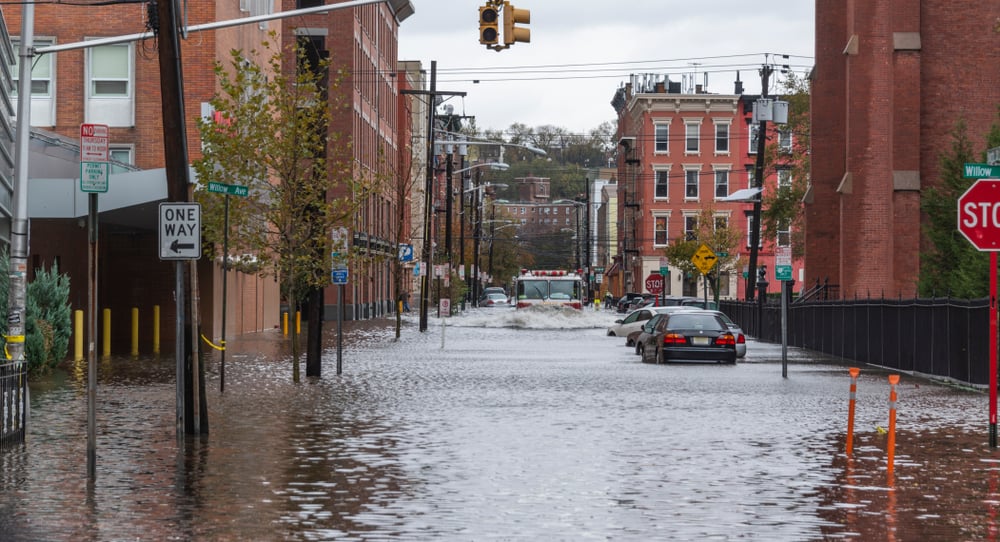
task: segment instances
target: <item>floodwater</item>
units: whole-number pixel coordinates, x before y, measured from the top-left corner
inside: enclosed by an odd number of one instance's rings
[[[406,316],[400,341],[395,340],[393,320],[344,323],[343,375],[336,375],[335,323],[328,326],[323,378],[292,383],[287,341],[277,331],[229,340],[225,393],[218,392],[218,358],[209,362],[210,435],[188,439],[179,453],[174,432],[174,359],[105,359],[99,367],[97,477],[91,486],[86,477],[86,367],[81,365],[32,383],[31,423],[28,444],[0,457],[0,539],[13,541],[180,540],[996,540],[1000,518],[1000,455],[988,446],[988,395],[948,387],[906,374],[899,383],[892,477],[887,472],[889,386],[885,372],[865,367],[859,379],[853,455],[845,456],[849,379],[846,363],[790,349],[787,380],[781,377],[781,347],[750,342],[747,357],[735,366],[642,364],[622,339],[604,336],[614,313],[533,313],[503,309],[477,309],[443,322],[432,315],[428,332],[419,333],[415,313]]]

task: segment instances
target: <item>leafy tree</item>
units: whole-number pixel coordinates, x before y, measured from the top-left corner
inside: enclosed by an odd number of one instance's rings
[[[365,183],[353,179],[346,157],[351,146],[339,135],[328,130],[333,113],[346,108],[340,93],[327,92],[330,62],[309,56],[310,50],[297,44],[289,51],[281,51],[272,34],[259,51],[231,51],[229,67],[217,62],[215,69],[221,91],[210,101],[221,123],[203,119],[198,123],[205,146],[202,158],[195,163],[200,185],[211,181],[249,186],[249,198],[231,198],[229,214],[230,242],[236,252],[253,254],[261,265],[260,273],[280,278],[281,292],[293,311],[309,293],[329,284],[332,228],[350,223],[355,205],[348,196],[365,195]],[[209,243],[207,249],[214,257],[223,239],[223,198],[200,189],[195,195],[204,208],[204,237]],[[293,379],[299,380],[299,338],[292,327]],[[291,74],[282,71],[284,54],[296,59],[298,68]],[[334,190],[348,197],[330,197]],[[329,85],[339,85],[340,77]]]
[[[940,155],[940,184],[928,187],[922,191],[921,208],[926,217],[923,228],[926,245],[921,254],[921,270],[918,285],[919,295],[928,297],[945,295],[960,298],[980,298],[988,295],[989,273],[988,256],[979,251],[961,235],[956,226],[957,199],[968,189],[975,180],[963,178],[964,163],[975,162],[976,154],[968,136],[966,123],[961,119],[951,132],[952,142],[950,149]],[[986,138],[987,148],[1000,145],[1000,124],[995,122]],[[985,154],[980,152],[979,159],[984,160]]]
[[[673,241],[664,251],[664,255],[671,266],[679,269],[686,276],[696,277],[702,273],[691,259],[703,244],[707,246],[717,255],[726,253],[726,256],[720,256],[717,263],[707,275],[714,297],[718,301],[719,293],[717,288],[720,271],[728,271],[736,268],[740,264],[737,249],[744,236],[740,230],[729,227],[728,223],[717,218],[713,207],[704,207],[700,213],[694,236],[690,238],[680,238]]]
[[[780,140],[776,138],[767,144],[765,154],[765,179],[780,170],[787,171],[790,176],[790,184],[778,187],[773,191],[764,191],[761,217],[762,239],[777,239],[779,231],[791,231],[792,256],[798,258],[804,256],[803,198],[809,183],[810,161],[810,94],[807,80],[791,75],[783,82],[785,99],[789,102],[789,121],[781,130],[791,133],[792,143],[791,151],[781,149]]]

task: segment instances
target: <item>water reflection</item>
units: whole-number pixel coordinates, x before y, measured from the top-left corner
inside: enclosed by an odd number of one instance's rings
[[[173,359],[104,359],[99,368],[97,484],[86,484],[86,371],[77,367],[32,384],[32,422],[28,445],[0,457],[0,538],[7,540],[409,540],[552,539],[679,540],[744,538],[774,540],[862,539],[996,539],[998,461],[975,424],[985,411],[984,396],[903,379],[900,395],[895,480],[886,479],[885,437],[873,428],[885,424],[887,388],[884,375],[863,374],[859,383],[856,444],[850,461],[843,455],[848,379],[845,367],[798,358],[784,381],[774,360],[751,348],[748,361],[731,367],[645,365],[602,328],[614,315],[585,315],[577,322],[520,316],[499,326],[507,316],[484,312],[451,323],[442,348],[440,327],[421,335],[410,322],[397,342],[389,322],[352,323],[346,331],[344,375],[334,375],[335,343],[328,343],[323,378],[292,383],[286,341],[275,333],[229,341],[226,393],[218,393],[217,366],[209,362],[211,434],[188,440],[178,455],[174,430]]]

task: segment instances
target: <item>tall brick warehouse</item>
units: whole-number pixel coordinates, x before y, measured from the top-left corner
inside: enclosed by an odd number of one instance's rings
[[[1000,102],[1000,33],[993,31],[1000,14],[1000,3],[968,0],[816,0],[816,59],[812,91],[812,186],[806,198],[806,284],[825,281],[839,286],[843,297],[909,297],[915,295],[922,247],[920,203],[921,189],[940,183],[939,156],[951,146],[950,132],[961,118],[967,123],[969,136],[978,152],[985,144],[985,135],[995,120]]]

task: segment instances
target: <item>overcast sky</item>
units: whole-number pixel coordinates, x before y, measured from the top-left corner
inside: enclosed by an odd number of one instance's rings
[[[610,103],[615,91],[627,81],[630,74],[670,74],[671,81],[682,81],[682,74],[696,72],[699,85],[708,72],[708,92],[733,93],[737,69],[747,93],[760,93],[759,67],[766,61],[779,65],[788,64],[801,75],[813,65],[814,43],[814,2],[810,0],[772,0],[756,3],[731,0],[514,0],[514,7],[531,10],[531,43],[516,43],[510,48],[496,53],[478,42],[478,9],[485,0],[412,0],[416,13],[401,23],[399,42],[399,59],[422,61],[429,74],[431,60],[437,61],[438,90],[468,92],[466,97],[449,99],[456,113],[475,116],[479,128],[504,129],[516,121],[533,127],[551,124],[581,134],[616,117]]]

